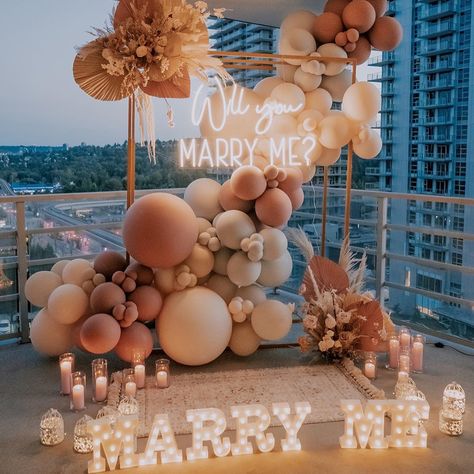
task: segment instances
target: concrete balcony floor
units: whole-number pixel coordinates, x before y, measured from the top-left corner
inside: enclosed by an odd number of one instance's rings
[[[248,473],[252,474],[343,473],[474,473],[474,458],[471,453],[474,443],[474,358],[463,355],[447,347],[441,349],[428,345],[426,349],[426,373],[414,376],[417,385],[426,395],[431,407],[430,420],[426,423],[429,449],[345,450],[339,448],[338,438],[343,432],[343,422],[303,425],[300,434],[303,451],[295,453],[282,453],[278,447],[283,432],[280,428],[273,429],[278,446],[273,453],[189,462],[122,471],[146,473],[157,472],[168,474]],[[81,415],[70,412],[68,398],[58,395],[58,368],[56,359],[45,359],[36,354],[31,345],[0,346],[0,445],[1,461],[0,472],[10,474],[85,473],[90,455],[74,454],[72,447],[74,424]],[[260,350],[250,358],[241,359],[226,351],[216,362],[199,369],[208,372],[253,367],[289,366],[308,362],[296,348]],[[464,421],[465,432],[460,438],[451,438],[438,431],[438,415],[444,386],[453,380],[461,383],[467,394],[467,408]],[[50,407],[57,408],[64,416],[67,436],[63,443],[53,448],[42,446],[39,441],[39,422],[42,414]],[[396,374],[381,368],[375,385],[384,389],[389,398],[393,391]],[[92,356],[78,355],[77,366],[88,370]],[[109,364],[111,370],[123,369],[123,363],[110,356]],[[190,435],[177,437],[180,448],[190,447]],[[94,417],[99,407],[89,401],[86,412]],[[192,369],[172,366],[173,374]],[[139,451],[143,450],[144,440],[139,440]],[[158,357],[153,353],[151,359]],[[231,439],[235,436],[230,432]]]

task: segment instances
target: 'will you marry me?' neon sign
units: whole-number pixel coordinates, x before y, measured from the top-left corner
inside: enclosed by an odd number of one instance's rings
[[[217,91],[213,97],[202,97],[206,89],[202,84],[194,97],[192,109],[192,123],[199,127],[205,122],[207,128],[211,131],[214,138],[192,139],[182,139],[179,143],[179,166],[184,167],[235,168],[248,164],[253,165],[255,156],[265,154],[270,164],[279,164],[283,166],[307,166],[311,164],[310,156],[317,146],[317,138],[312,132],[311,127],[304,131],[304,136],[290,136],[272,133],[272,126],[276,117],[297,114],[303,110],[304,104],[284,104],[269,98],[262,103],[249,103],[245,96],[246,89],[234,85],[226,89],[221,81],[216,80]],[[248,131],[248,121],[256,123],[252,133],[242,138],[239,124]]]

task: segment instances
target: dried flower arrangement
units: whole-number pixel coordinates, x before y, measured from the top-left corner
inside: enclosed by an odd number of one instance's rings
[[[137,98],[137,106],[142,134],[142,142],[145,119],[149,120],[147,130],[149,142],[154,141],[150,96],[165,98],[185,98],[190,96],[190,75],[195,76],[204,81],[208,80],[206,70],[212,70],[225,80],[231,79],[220,60],[208,55],[209,45],[209,37],[206,21],[211,14],[205,1],[199,1],[189,4],[184,0],[120,0],[111,17],[111,25],[93,30],[94,40],[79,48],[73,66],[74,79],[80,88],[95,99],[107,101],[117,101],[135,94]],[[222,17],[224,9],[214,9],[213,14],[218,17]]]
[[[339,360],[345,357],[355,357],[358,350],[366,351],[379,350],[383,347],[389,333],[393,330],[393,324],[389,316],[369,292],[363,292],[366,263],[365,253],[359,261],[350,250],[347,238],[341,249],[339,264],[326,258],[314,255],[313,247],[305,233],[298,229],[291,229],[288,233],[290,239],[301,251],[306,260],[307,265],[300,291],[305,300],[303,311],[303,325],[306,335],[299,338],[299,342],[302,352],[314,351],[328,360]]]

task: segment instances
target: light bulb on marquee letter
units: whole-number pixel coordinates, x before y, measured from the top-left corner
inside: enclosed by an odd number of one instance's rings
[[[127,415],[119,418],[114,425],[114,429],[111,428],[110,420],[106,417],[99,419],[93,420],[88,423],[88,430],[93,439],[93,459],[88,462],[88,473],[97,473],[106,471],[106,461],[111,471],[115,469],[118,461],[120,460],[120,468],[130,468],[138,465],[138,456],[135,452],[136,430],[138,423],[138,415]],[[101,445],[105,455],[105,459],[101,454]]]
[[[419,421],[429,419],[429,412],[430,408],[426,400],[407,400],[405,401],[394,401],[391,410],[392,419],[391,422],[391,431],[389,439],[389,446],[393,447],[414,448],[412,447],[427,448],[427,434],[423,424]]]
[[[216,456],[221,457],[227,456],[231,449],[230,439],[227,437],[221,438],[221,434],[226,430],[226,419],[224,413],[220,410],[216,408],[187,410],[186,415],[187,421],[192,423],[193,427],[192,434],[192,447],[186,449],[186,456],[188,460],[204,459],[208,457],[208,448],[203,445],[204,441],[211,441],[214,452]],[[207,421],[212,421],[212,424],[203,425]]]
[[[287,437],[281,440],[282,451],[296,451],[301,450],[301,443],[297,436],[298,433],[305,419],[310,412],[311,414],[311,405],[307,402],[297,402],[295,405],[295,414],[291,414],[291,409],[289,403],[272,403],[272,413],[278,417],[286,431]]]
[[[248,441],[248,437],[255,436],[258,449],[262,452],[269,452],[274,449],[275,441],[273,434],[269,433],[265,434],[266,429],[269,427],[271,418],[269,412],[263,405],[257,404],[253,405],[243,405],[231,407],[231,416],[237,419],[236,428],[236,442],[231,445],[232,455],[236,455],[253,454],[253,449],[252,444]],[[249,421],[250,416],[256,419],[253,421]]]
[[[139,465],[153,465],[157,464],[157,452],[161,452],[161,464],[174,463],[180,463],[183,459],[181,450],[178,450],[176,440],[167,414],[159,414],[154,417],[153,424],[148,439],[145,451],[139,455]],[[160,433],[161,435],[161,439],[159,439]]]

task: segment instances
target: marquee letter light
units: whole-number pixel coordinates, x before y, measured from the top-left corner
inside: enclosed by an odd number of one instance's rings
[[[279,419],[286,431],[287,437],[281,440],[281,446],[283,451],[297,451],[301,450],[301,443],[297,436],[298,433],[305,419],[310,412],[311,414],[311,405],[307,402],[295,402],[295,414],[291,414],[291,409],[289,403],[272,403],[272,409],[273,413]]]
[[[426,400],[406,400],[402,401],[396,400],[391,400],[392,404],[391,411],[391,432],[389,438],[389,447],[399,447],[410,448],[414,447],[427,448],[427,434],[422,422],[422,420],[428,420],[430,408]]]
[[[106,461],[110,470],[115,470],[118,460],[120,460],[120,468],[128,468],[138,466],[138,456],[135,452],[136,434],[136,429],[138,425],[138,415],[127,415],[119,418],[114,424],[114,430],[111,426],[110,421],[105,418],[90,421],[88,424],[88,430],[93,439],[93,459],[88,462],[88,473],[95,473],[104,472],[106,469]],[[101,454],[101,445],[105,455],[105,459]]]
[[[255,436],[258,449],[262,452],[269,452],[273,450],[275,443],[274,435],[270,433],[265,434],[265,430],[269,427],[271,418],[267,409],[263,405],[257,404],[251,405],[231,406],[231,413],[232,417],[237,419],[236,428],[236,443],[233,443],[231,447],[232,455],[236,455],[253,454],[253,449],[252,444],[247,440],[251,436]],[[249,417],[256,418],[254,421],[249,421]]]
[[[357,440],[361,448],[366,448],[367,444],[372,448],[388,448],[388,442],[384,436],[384,422],[385,414],[388,410],[388,400],[369,400],[366,405],[365,413],[360,400],[341,400],[341,408],[345,415],[344,435],[339,438],[341,448],[357,448]]]
[[[157,464],[157,452],[161,452],[161,464],[174,463],[179,463],[183,461],[182,451],[178,450],[176,440],[167,414],[159,414],[154,417],[153,423],[145,450],[142,454],[139,455],[139,464],[143,466],[146,465],[153,465]],[[161,439],[159,438],[161,434]]]
[[[192,423],[193,427],[192,436],[192,447],[186,449],[186,456],[188,460],[204,459],[208,457],[208,448],[202,444],[205,441],[211,441],[215,455],[219,457],[223,457],[228,455],[231,449],[230,439],[226,437],[221,439],[221,434],[226,430],[226,419],[224,413],[220,410],[216,408],[186,410],[186,416],[187,421]],[[206,424],[205,421],[212,422]]]

